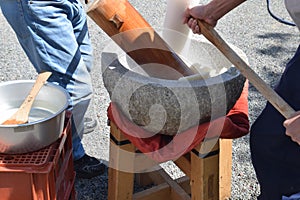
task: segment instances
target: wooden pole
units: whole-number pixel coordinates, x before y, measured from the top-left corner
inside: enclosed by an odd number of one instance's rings
[[[213,44],[228,58],[228,60],[232,62],[235,66],[253,85],[279,112],[286,118],[291,117],[296,111],[286,102],[268,85],[241,59],[230,47],[212,27],[206,23],[198,20],[198,24],[201,29],[201,33]]]

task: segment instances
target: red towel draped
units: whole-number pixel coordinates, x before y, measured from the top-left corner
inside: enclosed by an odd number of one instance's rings
[[[250,128],[248,116],[248,81],[246,81],[244,88],[240,97],[234,106],[226,116],[218,118],[212,121],[201,124],[173,136],[158,134],[153,135],[132,122],[119,111],[116,104],[111,102],[108,108],[108,116],[109,120],[116,124],[121,131],[139,150],[157,162],[164,162],[170,160],[175,160],[184,154],[190,151],[206,137],[207,138],[217,137],[230,139],[242,137],[248,133]]]

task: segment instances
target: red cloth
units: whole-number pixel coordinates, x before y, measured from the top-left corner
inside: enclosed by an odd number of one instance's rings
[[[218,118],[212,121],[198,125],[178,134],[171,136],[159,134],[154,135],[130,121],[122,114],[114,103],[110,103],[108,110],[108,116],[109,120],[116,124],[121,131],[139,150],[157,162],[164,162],[170,160],[175,160],[184,154],[190,151],[205,138],[219,137],[222,138],[237,138],[246,135],[249,131],[250,126],[248,116],[248,81],[246,81],[244,88],[240,97],[234,106],[226,116]]]

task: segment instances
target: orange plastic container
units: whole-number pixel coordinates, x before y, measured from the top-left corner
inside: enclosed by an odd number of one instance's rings
[[[64,200],[75,199],[75,192],[74,188],[75,174],[73,167],[72,152],[72,143],[70,123],[70,118],[66,118],[65,128],[61,137],[55,142],[49,146],[38,151],[26,154],[10,155],[0,154],[0,192],[1,200]]]

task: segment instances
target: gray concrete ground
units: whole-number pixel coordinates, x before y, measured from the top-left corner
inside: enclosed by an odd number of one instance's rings
[[[273,87],[278,80],[283,70],[286,63],[293,55],[300,41],[299,32],[295,27],[286,26],[276,21],[268,15],[265,1],[249,0],[220,20],[216,29],[222,36],[226,40],[243,50],[248,57],[250,65],[254,71],[256,71],[261,78]],[[100,125],[95,132],[84,136],[83,140],[87,153],[100,159],[108,161],[109,128],[107,125],[106,109],[110,101],[101,78],[100,58],[101,51],[110,39],[89,17],[89,24],[90,32],[94,49],[95,65],[93,72],[94,95],[93,102],[89,111],[89,115],[96,117]],[[34,79],[36,75],[35,71],[20,47],[13,32],[0,11],[0,82],[19,79]],[[251,163],[249,147],[249,135],[234,140],[233,149],[232,184],[232,194],[231,199],[237,200],[255,199],[259,194],[259,186]],[[107,199],[107,173],[102,176],[94,178],[90,180],[76,180],[75,186],[78,195],[78,199],[86,200],[97,199]],[[136,0],[128,0],[153,27],[162,27],[166,6],[166,1]],[[266,102],[265,98],[250,84],[249,95],[249,111],[251,124],[259,114]],[[271,4],[275,14],[289,20],[282,1],[271,0]],[[170,162],[163,165],[174,178],[182,175],[180,171]],[[207,1],[201,1],[202,4]]]

